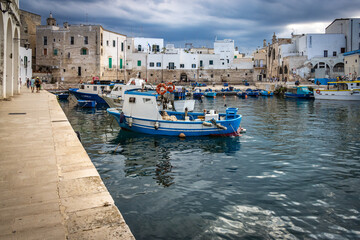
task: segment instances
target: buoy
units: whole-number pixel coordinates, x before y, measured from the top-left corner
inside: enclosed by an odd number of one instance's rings
[[[181,138],[185,138],[186,137],[184,133],[180,133],[179,136]]]

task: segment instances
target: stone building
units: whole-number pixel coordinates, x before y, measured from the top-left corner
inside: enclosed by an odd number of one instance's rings
[[[253,71],[254,69],[253,77],[253,81],[265,81],[267,77],[266,72],[267,51],[266,50],[266,41],[264,38],[263,44],[263,48],[259,49],[256,50],[253,54]]]
[[[19,65],[20,61],[20,25],[19,0],[10,0],[6,1],[0,1],[0,99],[9,98],[16,94],[20,93]]]
[[[103,29],[101,25],[70,25],[65,22],[62,28],[58,26],[54,17],[50,14],[46,25],[37,26],[36,43],[37,74],[42,75],[44,79],[46,75],[50,77],[49,81],[53,83],[74,83],[90,81],[95,79],[104,80],[115,80],[124,75],[123,63],[125,58],[125,44],[126,36]]]
[[[36,27],[41,25],[41,17],[40,15],[29,12],[22,10],[20,10],[20,20],[21,18],[20,34],[21,38],[20,45],[21,46],[26,48],[27,47],[32,50],[32,60],[31,58],[32,65],[32,69],[36,69],[36,54],[35,56],[36,48]],[[28,47],[24,45],[29,44]]]
[[[280,55],[281,46],[285,44],[290,44],[291,42],[291,38],[277,38],[275,34],[275,32],[272,38],[272,43],[268,45],[265,49],[266,49],[266,75],[268,79],[278,80],[283,81],[287,81],[287,79],[284,75],[288,74],[288,66],[284,65],[284,64],[281,60],[281,53]]]

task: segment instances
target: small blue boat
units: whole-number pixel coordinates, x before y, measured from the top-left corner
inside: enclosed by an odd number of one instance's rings
[[[243,98],[247,98],[247,94],[246,91],[239,91],[238,93],[237,91],[237,96]]]
[[[212,98],[216,98],[216,92],[208,91],[209,92],[205,92],[204,95],[206,97]]]
[[[285,91],[285,97],[292,98],[310,99],[314,98],[314,96],[313,92],[308,89],[308,87],[304,86],[295,86],[294,88],[290,88],[286,93]]]
[[[260,95],[258,90],[253,90],[249,88],[245,90],[247,91],[246,92],[248,96],[254,97],[258,97]]]
[[[81,107],[88,108],[92,108],[96,107],[97,104],[96,101],[90,100],[77,100],[79,106]]]
[[[107,92],[111,92],[111,86],[115,85],[110,83],[109,81],[103,81],[103,84],[100,80],[100,82],[92,83],[87,83],[81,84],[79,88],[71,88],[69,89],[69,93],[73,95],[79,100],[89,100],[96,101],[97,104],[103,104],[107,105],[106,101],[101,97],[98,95],[101,95]]]
[[[125,92],[123,108],[122,111],[112,108],[108,108],[107,111],[110,115],[114,116],[121,128],[130,131],[154,135],[161,135],[185,137],[192,136],[207,136],[211,135],[218,136],[239,136],[241,130],[240,125],[242,116],[236,112],[239,110],[236,108],[227,108],[226,113],[218,113],[217,111],[213,110],[195,113],[186,111],[184,112],[179,112],[160,110],[156,101],[158,95],[155,91],[137,90],[130,90]]]
[[[261,96],[273,96],[273,92],[271,91],[261,90],[259,91]]]

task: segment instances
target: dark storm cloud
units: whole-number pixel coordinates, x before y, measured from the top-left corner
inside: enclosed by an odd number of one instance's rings
[[[253,49],[262,45],[263,39],[270,40],[273,33],[285,37],[289,37],[291,32],[302,33],[308,33],[321,31],[336,18],[360,17],[360,0],[354,0],[254,0],[250,1],[246,0],[196,0],[165,0],[161,1],[151,0],[62,0],[20,0],[20,8],[41,15],[44,23],[51,10],[59,25],[66,20],[71,24],[87,23],[92,24],[99,24],[107,29],[131,36],[164,38],[165,42],[175,43],[179,47],[183,47],[185,42],[191,42],[195,45],[212,47],[214,38],[222,39],[227,38],[235,40],[235,44],[242,49]]]

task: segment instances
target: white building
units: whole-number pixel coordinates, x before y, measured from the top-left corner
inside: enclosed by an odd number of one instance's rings
[[[342,18],[340,19],[335,19],[325,30],[326,34],[337,33],[344,34],[346,39],[345,51],[348,52],[360,49],[360,18]]]
[[[26,80],[28,79],[30,80],[32,76],[33,73],[32,68],[32,49],[27,49],[23,47],[20,47],[20,78],[22,85],[26,85]]]
[[[218,54],[220,57],[221,64],[223,69],[227,69],[232,63],[234,58],[235,51],[234,40],[226,39],[224,40],[215,40],[214,45],[214,54]]]
[[[19,0],[11,0],[7,1],[0,1],[1,8],[0,15],[0,83],[0,99],[8,98],[16,94],[20,93],[20,80],[19,75],[20,53],[20,25],[19,4]]]

